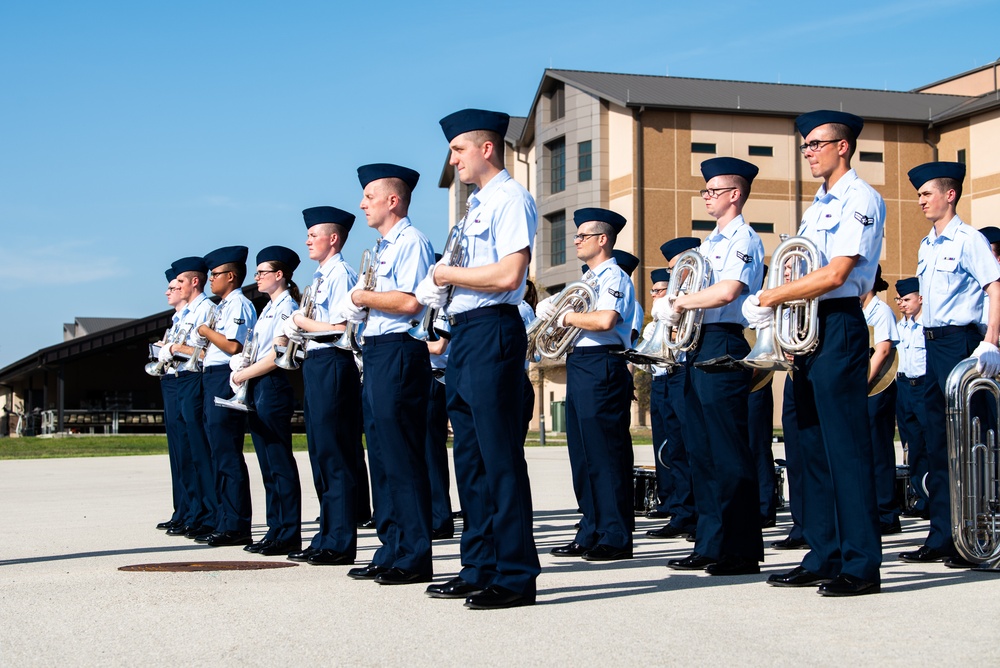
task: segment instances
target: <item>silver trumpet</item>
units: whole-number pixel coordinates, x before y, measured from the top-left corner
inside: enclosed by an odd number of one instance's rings
[[[543,357],[547,359],[558,359],[568,351],[580,334],[580,328],[571,326],[561,327],[557,325],[558,316],[567,309],[577,313],[591,312],[596,305],[597,297],[595,287],[586,279],[594,275],[589,271],[584,280],[570,283],[560,292],[554,301],[554,308],[552,316],[546,319],[536,318],[527,327],[528,344],[527,359],[537,361]]]
[[[666,294],[663,298],[669,299],[703,290],[711,283],[712,268],[705,257],[696,248],[683,253],[678,257],[672,271]],[[690,309],[683,312],[677,325],[666,327],[664,346],[673,351],[688,351],[697,346],[704,317],[704,309]]]
[[[277,354],[274,361],[277,366],[285,370],[296,370],[301,366],[301,362],[297,358],[299,351],[303,344],[295,341],[289,340],[284,350]],[[303,290],[298,310],[302,313],[304,317],[312,318],[315,305],[314,294],[311,284]],[[275,346],[276,352],[279,347]],[[303,359],[305,356],[303,349]]]
[[[468,213],[468,209],[465,216],[451,229],[442,254],[442,258],[439,264],[456,267],[464,265],[466,258],[466,250],[463,244],[464,236],[464,230]],[[408,331],[409,335],[421,341],[439,341],[440,336],[433,326],[438,317],[441,310],[427,307],[421,320],[412,322],[412,326]],[[455,286],[451,285],[448,290],[445,308],[450,304],[454,293]]]
[[[202,372],[202,364],[201,357],[206,350],[209,344],[207,339],[205,345],[194,346],[191,355],[183,364],[178,367],[179,371]],[[210,329],[214,329],[217,320],[220,315],[222,307],[221,302],[213,308],[208,319],[204,324]]]
[[[217,406],[239,411],[244,412],[248,412],[249,408],[246,402],[249,383],[248,381],[241,384],[238,390],[234,395],[232,399],[226,399],[218,396],[214,397],[214,404]],[[241,355],[243,359],[242,369],[248,366],[254,361],[257,351],[258,341],[253,328],[249,328],[247,334]]]
[[[159,377],[164,375],[170,366],[174,364],[176,360],[170,360],[162,361],[158,359],[159,347],[154,344],[150,344],[151,355],[153,355],[155,350],[154,360],[144,366],[144,370],[149,376]],[[188,324],[183,328],[176,326],[167,329],[163,339],[163,344],[168,346],[180,343],[185,340],[193,325]]]
[[[371,291],[375,289],[377,281],[377,272],[376,251],[378,247],[377,242],[375,248],[371,250],[365,249],[362,255],[359,270],[360,277],[359,282],[364,290]],[[348,321],[344,331],[333,345],[337,348],[357,353],[361,348],[357,339],[357,334],[360,323]]]
[[[779,371],[791,371],[792,365],[784,355],[802,355],[810,353],[819,345],[818,309],[819,299],[796,299],[775,306],[775,315],[770,325],[762,327],[757,331],[756,343],[745,359],[739,361],[749,368]],[[814,243],[805,237],[789,237],[779,245],[772,256],[767,289],[772,289],[796,280],[818,269],[820,255]]]
[[[945,388],[946,392],[947,439],[952,526],[952,535],[957,551],[966,560],[980,564],[977,570],[1000,572],[1000,447],[996,436],[1000,433],[1000,423],[987,424],[984,443],[980,417],[973,417],[972,398],[978,392],[988,394],[992,400],[993,420],[1000,414],[1000,383],[994,378],[983,377],[977,370],[976,358],[968,358],[958,363],[948,376]]]

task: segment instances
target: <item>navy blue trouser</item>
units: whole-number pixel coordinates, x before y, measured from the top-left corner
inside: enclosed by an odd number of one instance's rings
[[[928,504],[930,527],[925,543],[927,547],[942,551],[951,556],[957,556],[951,529],[951,513],[947,442],[947,426],[945,384],[949,374],[958,363],[971,355],[983,338],[977,327],[972,325],[964,328],[955,328],[945,332],[934,331],[925,341],[927,370],[924,386],[924,405],[926,420],[926,439],[928,466]]]
[[[895,409],[897,390],[897,384],[893,382],[879,394],[868,398],[868,413],[873,451],[874,470],[879,522],[886,524],[894,522],[900,512],[895,493],[896,469],[894,440],[895,434]]]
[[[248,472],[243,453],[247,422],[245,412],[216,406],[214,402],[215,397],[231,399],[233,394],[229,381],[231,371],[228,363],[206,367],[202,373],[205,425],[215,467],[215,483],[216,495],[219,501],[219,510],[215,524],[216,531],[232,531],[248,535],[251,531],[252,514]]]
[[[365,428],[373,488],[377,499],[375,518],[377,532],[381,543],[372,560],[374,565],[428,575],[432,575],[430,485],[425,455],[428,388],[432,380],[426,344],[404,333],[365,337],[363,348],[366,376],[365,389]]]
[[[924,488],[924,478],[928,471],[927,452],[925,436],[926,430],[926,418],[924,406],[924,375],[916,378],[897,377],[896,419],[901,441],[905,445],[910,476],[910,485],[916,493],[916,500],[913,510],[919,513],[927,510],[927,494]]]
[[[425,446],[425,458],[428,471],[430,485],[432,528],[436,530],[448,531],[454,529],[450,491],[450,475],[448,461],[447,436],[448,421],[445,385],[433,378],[429,384]]]
[[[190,493],[191,505],[187,524],[193,527],[205,526],[214,527],[219,511],[219,504],[215,487],[215,466],[206,432],[202,383],[201,373],[185,371],[177,374],[178,417],[180,428],[184,431],[193,473],[189,489]]]
[[[249,413],[248,419],[250,433],[260,466],[265,488],[268,530],[264,538],[281,542],[301,543],[301,484],[292,448],[291,420],[294,409],[294,399],[291,385],[281,370],[275,370],[262,377],[251,379],[248,394],[253,397],[254,411]]]
[[[650,411],[654,461],[656,477],[656,487],[657,505],[655,510],[661,512],[669,512],[668,502],[673,490],[673,483],[670,472],[667,449],[667,431],[665,415],[667,408],[667,374],[652,376],[650,392]]]
[[[691,532],[695,531],[698,519],[689,457],[684,437],[688,416],[686,390],[688,369],[686,362],[668,373],[664,411],[664,419],[667,437],[666,457],[670,466],[670,476],[672,483],[672,490],[667,502],[667,508],[671,515],[670,525]]]
[[[774,459],[772,447],[773,439],[773,416],[774,406],[772,382],[768,381],[764,387],[757,391],[749,394],[748,405],[749,443],[756,467],[758,483],[758,492],[760,507],[760,518],[762,523],[774,521],[776,517],[776,504]]]
[[[358,452],[361,447],[361,393],[359,373],[351,353],[331,347],[311,350],[302,365],[305,394],[304,408],[309,456],[320,505],[319,532],[311,539],[310,548],[334,550],[354,559],[357,551],[357,484]]]
[[[168,445],[168,456],[170,468],[173,512],[170,520],[188,525],[193,517],[192,489],[194,472],[187,436],[179,417],[178,383],[175,374],[166,374],[161,377],[160,385],[164,404],[164,423]]]
[[[745,370],[712,373],[695,367],[694,363],[728,355],[736,359],[745,358],[750,349],[743,335],[741,326],[734,324],[710,324],[703,326],[701,342],[693,353],[688,373],[688,435],[685,439],[692,468],[698,517],[695,550],[698,554],[717,560],[726,557],[763,561],[763,547],[759,509],[759,493],[756,465],[749,445],[748,400],[751,371]]]
[[[871,436],[866,418],[867,409],[868,331],[859,300],[855,298],[823,300],[819,302],[819,345],[813,353],[796,358],[794,390],[803,465],[803,523],[805,539],[811,548],[801,564],[806,570],[827,577],[847,574],[869,582],[879,582],[882,553],[876,501]]]
[[[803,523],[803,498],[804,494],[803,485],[803,462],[798,429],[798,420],[795,400],[793,372],[786,376],[783,391],[782,419],[785,459],[785,473],[789,489],[789,506],[792,523],[788,538],[795,540],[804,540]]]
[[[533,599],[540,567],[533,536],[532,502],[524,449],[527,424],[524,420],[524,363],[527,345],[525,328],[515,305],[504,305],[477,309],[453,316],[452,333],[446,379],[448,412],[454,432],[453,456],[460,502],[465,518],[465,529],[461,537],[462,579],[480,587],[496,584]]]

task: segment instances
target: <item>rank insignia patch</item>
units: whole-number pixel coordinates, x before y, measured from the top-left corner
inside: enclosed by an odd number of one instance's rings
[[[864,226],[868,226],[874,223],[874,217],[869,217],[859,212],[855,212],[854,217]]]
[[[737,250],[736,253],[737,257],[745,263],[749,263],[752,262],[752,257]]]
[[[241,325],[245,323],[245,319],[241,318],[234,318],[234,324],[239,325]]]
[[[611,288],[608,288],[608,293],[617,299],[620,299],[625,296],[623,292],[621,292],[617,291]]]

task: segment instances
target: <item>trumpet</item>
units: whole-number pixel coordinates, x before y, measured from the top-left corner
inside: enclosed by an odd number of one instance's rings
[[[468,215],[468,208],[464,217],[451,229],[442,254],[441,265],[458,267],[463,265],[465,261],[466,250],[463,244],[465,226]],[[412,326],[408,331],[409,335],[421,341],[438,341],[440,336],[433,326],[441,310],[427,307],[421,320],[412,322]],[[451,285],[448,290],[445,308],[450,304],[454,293],[455,286]]]
[[[683,253],[678,257],[671,274],[666,294],[663,298],[670,299],[702,290],[711,284],[712,268],[705,257],[696,248]],[[697,346],[705,309],[689,309],[682,314],[677,325],[666,328],[664,345],[669,349],[675,351],[688,351]]]
[[[285,370],[294,370],[299,368],[301,364],[297,357],[298,352],[303,345],[298,342],[289,340],[284,350],[276,356],[274,361],[277,366]],[[299,311],[307,318],[311,318],[313,314],[315,303],[312,285],[306,287],[303,291],[299,306]],[[305,356],[303,349],[303,360]]]
[[[378,242],[373,250],[364,249],[360,264],[360,283],[363,290],[372,291],[376,288],[377,276],[376,270],[378,266],[376,253]],[[361,349],[356,336],[359,324],[348,321],[344,331],[333,345],[342,350],[356,352]]]
[[[244,412],[249,412],[249,406],[246,404],[249,382],[247,381],[242,384],[234,395],[232,399],[225,399],[219,396],[214,397],[214,405]],[[253,328],[248,329],[242,353],[242,369],[249,365],[253,362],[256,355],[258,345],[258,341]]]
[[[777,305],[772,324],[759,328],[755,345],[747,357],[740,361],[745,366],[758,369],[790,371],[793,365],[785,359],[785,355],[805,355],[815,350],[819,343],[818,298],[793,300]],[[797,236],[785,239],[776,249],[772,257],[771,265],[772,269],[768,277],[768,290],[798,279],[818,269],[820,256],[816,244],[804,237]],[[790,270],[786,279],[786,264]]]
[[[166,330],[163,340],[164,345],[168,346],[180,343],[185,340],[193,325],[189,324],[182,328],[175,326]],[[156,377],[163,376],[166,372],[169,366],[175,362],[172,360],[161,361],[156,354],[156,360],[145,365],[144,370],[148,375]],[[150,347],[151,355],[155,346],[150,343]]]
[[[587,280],[596,278],[591,271],[582,280],[570,283],[555,297],[553,315],[547,319],[535,318],[527,327],[528,345],[527,359],[537,361],[541,358],[556,359],[565,354],[579,336],[580,328],[570,326],[560,327],[556,324],[560,314],[568,309],[577,313],[591,312],[596,305],[597,295],[594,286]]]
[[[945,387],[949,470],[949,488],[951,505],[952,535],[957,550],[964,559],[980,564],[977,570],[1000,572],[1000,464],[1000,449],[997,439],[1000,427],[995,420],[1000,404],[1000,383],[994,378],[983,377],[977,370],[977,359],[969,358],[958,363],[948,376]],[[993,403],[993,423],[987,426],[984,443],[980,418],[972,415],[972,398],[978,392],[988,394]]]
[[[201,357],[209,345],[207,339],[204,345],[193,346],[192,352],[188,360],[178,367],[179,371],[202,372]],[[210,329],[214,329],[216,323],[222,309],[222,302],[214,307],[208,319],[204,324]]]

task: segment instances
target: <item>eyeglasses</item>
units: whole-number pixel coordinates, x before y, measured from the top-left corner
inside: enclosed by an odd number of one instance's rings
[[[590,237],[599,236],[604,233],[585,233],[583,234],[575,234],[573,238],[574,242],[584,241],[586,238]]]
[[[831,140],[813,140],[799,145],[799,149],[802,154],[805,154],[807,150],[815,153],[821,149],[825,144],[834,143],[841,141],[840,139],[833,139]]]
[[[224,271],[220,272],[210,272],[209,274],[209,278],[210,280],[214,280],[216,278],[220,277],[224,274],[232,274],[235,272],[229,271]]]
[[[276,273],[277,270],[265,270],[261,271],[259,270],[254,273],[254,277],[255,279],[259,278],[264,275],[270,273]]]
[[[706,195],[710,198],[714,199],[720,196],[721,193],[729,191],[736,190],[736,187],[729,187],[725,188],[715,188],[703,189],[698,192],[704,198]]]
[[[167,292],[174,292],[179,291],[182,289],[178,287],[168,287],[167,290]]]
[[[653,296],[657,295],[659,293],[664,292],[668,289],[666,288],[651,288],[649,291],[650,295]]]

